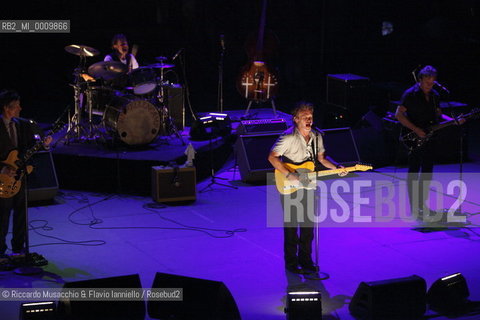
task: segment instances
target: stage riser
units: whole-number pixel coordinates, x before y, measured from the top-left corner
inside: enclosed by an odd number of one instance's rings
[[[151,171],[152,166],[168,165],[169,162],[162,161],[140,160],[133,160],[105,158],[90,156],[80,156],[64,154],[54,154],[54,159],[56,167],[60,188],[64,189],[79,190],[110,193],[117,193],[147,196],[151,196]],[[197,151],[195,161],[197,181],[200,181],[208,177],[210,173],[210,154],[208,149],[201,149]],[[214,168],[216,171],[223,166],[226,160],[231,153],[232,145],[227,143],[220,146],[213,150]],[[186,161],[186,156],[182,156],[171,160],[178,164],[182,164]]]

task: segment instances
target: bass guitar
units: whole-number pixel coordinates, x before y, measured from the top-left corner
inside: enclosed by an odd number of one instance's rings
[[[314,171],[315,166],[311,160],[298,165],[287,163],[283,164],[288,171],[299,175],[299,179],[298,183],[291,181],[281,172],[275,169],[275,180],[277,189],[282,195],[290,194],[300,189],[316,189],[316,178],[338,174],[345,171],[349,172],[360,171],[366,171],[374,168],[371,166],[358,164],[350,167],[335,169],[330,169],[318,171]]]
[[[426,136],[422,138],[420,137],[414,132],[404,127],[401,129],[408,131],[400,136],[400,140],[405,146],[409,151],[413,151],[422,147],[429,141],[436,132],[446,127],[457,124],[457,120],[448,120],[424,129]],[[476,108],[471,112],[461,117],[466,120],[478,118],[480,115],[480,109]]]
[[[0,174],[0,198],[10,198],[16,195],[21,188],[23,176],[30,174],[33,170],[33,166],[26,164],[31,157],[43,146],[44,140],[38,140],[29,150],[28,149],[20,160],[19,157],[19,152],[15,149],[10,152],[5,160],[0,161],[0,167],[6,166],[12,169],[16,172],[14,177],[7,174]],[[57,121],[53,126],[52,130],[46,135],[48,136],[54,134],[63,127],[63,123]]]

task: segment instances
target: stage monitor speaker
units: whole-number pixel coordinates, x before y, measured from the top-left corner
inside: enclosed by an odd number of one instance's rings
[[[159,202],[191,201],[196,200],[196,171],[195,167],[174,167],[154,166],[152,169],[152,174],[151,178],[152,184],[152,197],[154,201]]]
[[[157,273],[151,288],[183,288],[183,297],[182,301],[169,301],[147,300],[147,308],[149,316],[156,319],[182,319],[237,320],[241,319],[239,311],[235,301],[228,288],[221,282],[162,273]]]
[[[47,151],[36,152],[31,158],[30,161],[34,168],[31,174],[27,176],[28,200],[31,201],[37,201],[50,200],[54,198],[58,192],[59,186],[55,168],[53,161],[51,152]]]
[[[247,182],[266,182],[267,173],[273,173],[274,170],[271,164],[268,160],[269,153],[272,147],[280,135],[280,133],[269,133],[267,134],[245,135],[239,135],[235,145],[235,151],[242,181]]]
[[[470,295],[466,280],[460,272],[452,275],[444,277],[435,281],[431,286],[427,294],[427,301],[431,309],[440,313],[449,314],[462,313],[467,305],[469,295]]]
[[[395,319],[402,320],[417,319],[423,316],[426,310],[426,283],[424,279],[415,275],[409,277],[369,282],[361,282],[358,287],[349,305],[349,311],[356,319],[369,320],[376,320]]]
[[[166,86],[165,91],[167,100],[169,116],[171,117],[175,125],[177,130],[182,131],[185,126],[185,114],[184,93],[184,89],[180,85],[175,84],[168,86]]]
[[[343,128],[327,129],[322,130],[324,146],[326,151],[326,155],[330,157],[334,160],[340,163],[357,162],[361,161],[360,157],[354,136],[350,127]]]
[[[135,301],[114,301],[114,299],[103,301],[81,300],[68,300],[60,300],[58,308],[62,319],[71,320],[83,320],[87,319],[104,320],[116,320],[120,319],[131,320],[143,320],[145,317],[145,303],[143,300]],[[67,289],[78,288],[88,288],[92,289],[105,288],[134,288],[141,289],[142,287],[139,275],[135,274],[133,275],[121,276],[88,280],[66,283],[63,287]]]

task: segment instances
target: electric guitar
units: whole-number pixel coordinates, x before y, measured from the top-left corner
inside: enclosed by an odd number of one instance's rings
[[[0,174],[0,198],[10,198],[16,195],[19,191],[21,187],[23,177],[27,174],[30,174],[33,170],[33,166],[26,164],[31,157],[43,146],[44,140],[42,139],[36,142],[33,147],[26,151],[21,160],[18,156],[19,152],[15,149],[10,151],[6,159],[0,162],[0,167],[6,166],[11,168],[16,171],[16,175],[12,177],[6,174]],[[59,131],[63,126],[62,122],[59,121],[54,124],[50,132],[46,135],[47,137]]]
[[[316,189],[316,178],[326,176],[338,174],[345,171],[349,172],[358,171],[366,171],[374,168],[371,166],[358,164],[354,166],[336,169],[330,169],[318,171],[314,171],[314,164],[311,160],[298,165],[287,163],[283,164],[288,171],[299,174],[299,179],[298,183],[291,181],[282,173],[276,169],[274,174],[277,190],[282,194],[290,194],[300,189]]]
[[[402,126],[402,130],[407,130],[408,132],[401,135],[400,140],[405,146],[409,151],[413,151],[425,145],[437,131],[449,126],[454,125],[458,122],[455,120],[448,120],[424,129],[426,136],[423,138],[419,137],[416,133]],[[461,117],[466,120],[472,118],[470,119],[474,119],[480,116],[480,109],[476,108],[471,112]]]

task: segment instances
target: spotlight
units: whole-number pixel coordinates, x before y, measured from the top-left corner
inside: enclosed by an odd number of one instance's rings
[[[322,319],[321,293],[317,291],[311,291],[303,290],[301,291],[291,291],[287,293],[287,298],[285,312],[287,315],[287,320],[299,320]]]
[[[386,36],[390,34],[394,31],[393,24],[392,22],[388,21],[383,21],[382,23],[381,32],[382,36]]]
[[[52,300],[47,302],[42,302],[22,303],[20,309],[20,320],[43,320],[56,319],[56,304]]]
[[[469,294],[469,290],[465,279],[461,273],[456,273],[437,280],[431,286],[427,293],[427,302],[432,310],[441,313],[449,314],[461,312],[467,305]]]

